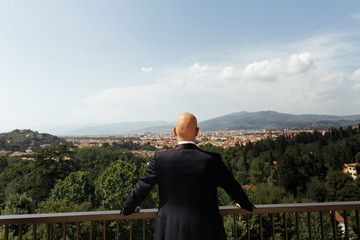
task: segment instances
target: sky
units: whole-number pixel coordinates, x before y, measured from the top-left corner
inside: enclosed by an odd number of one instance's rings
[[[360,1],[279,1],[247,1],[243,0],[205,1],[142,0],[138,1],[111,0],[97,1],[88,0],[36,1],[38,0],[0,1],[0,132],[22,129],[40,130],[50,126],[141,121],[164,121],[173,122],[177,115],[183,112],[192,112],[201,121],[235,112],[246,111],[251,112],[269,110],[294,114],[314,114],[351,115],[360,114]]]

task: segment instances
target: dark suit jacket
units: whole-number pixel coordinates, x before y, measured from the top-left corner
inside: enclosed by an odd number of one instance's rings
[[[242,208],[252,211],[254,206],[249,200],[239,183],[235,180],[222,161],[219,154],[202,151],[193,144],[182,144],[171,150],[157,152],[132,192],[128,197],[123,206],[122,213],[126,215],[130,214],[134,211],[135,207],[139,205],[149,193],[152,187],[157,183],[159,187],[159,208],[156,221],[155,234],[155,240],[213,240],[226,239],[226,237],[218,206],[217,191],[218,186],[222,187],[230,197],[240,204]]]

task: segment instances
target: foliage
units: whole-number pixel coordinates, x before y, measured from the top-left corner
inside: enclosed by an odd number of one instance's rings
[[[4,215],[10,215],[27,214],[32,212],[32,198],[28,197],[26,193],[20,194],[17,193],[10,195],[7,199],[5,203],[5,209],[3,212]]]
[[[104,209],[109,210],[120,210],[126,198],[130,193],[144,170],[143,167],[138,168],[121,160],[119,160],[106,169],[104,173],[99,178],[96,182],[96,193],[99,199],[101,205]]]
[[[109,167],[111,163],[115,162],[121,159],[124,161],[134,165],[139,166],[144,162],[144,158],[129,151],[121,148],[115,145],[116,146],[102,147],[97,147],[76,149],[73,154],[73,159],[75,163],[79,166],[79,170],[90,172],[89,173],[90,178],[94,181],[105,171],[105,169]]]
[[[87,173],[81,171],[73,172],[63,180],[59,180],[51,191],[48,201],[50,203],[62,200],[70,202],[77,204],[90,203],[90,209],[96,208],[97,204],[95,194],[95,187],[94,182],[92,182]]]
[[[54,145],[65,144],[65,139],[59,137],[44,133],[40,133],[29,130],[19,130],[17,129],[13,131],[8,133],[0,133],[0,150],[15,151],[20,151],[25,152],[26,149],[30,148],[34,150],[39,150],[45,144]]]
[[[350,176],[342,172],[338,171],[334,171],[334,172],[329,173],[326,178],[327,180],[326,184],[327,192],[327,197],[329,201],[352,201],[359,200],[360,198],[360,190],[356,185],[353,180]]]

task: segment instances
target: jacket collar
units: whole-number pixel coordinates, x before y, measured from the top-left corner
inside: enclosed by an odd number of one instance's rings
[[[181,144],[179,145],[178,145],[174,148],[178,150],[187,149],[198,149],[198,147],[194,144]]]

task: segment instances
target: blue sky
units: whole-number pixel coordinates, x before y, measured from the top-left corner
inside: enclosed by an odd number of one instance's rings
[[[295,114],[308,113],[342,115],[360,114],[360,1],[165,1],[66,1],[0,1],[0,132],[26,128],[41,130],[53,125],[105,123],[158,120],[173,121],[178,114],[185,111],[193,112],[200,121],[233,112],[271,110]]]

